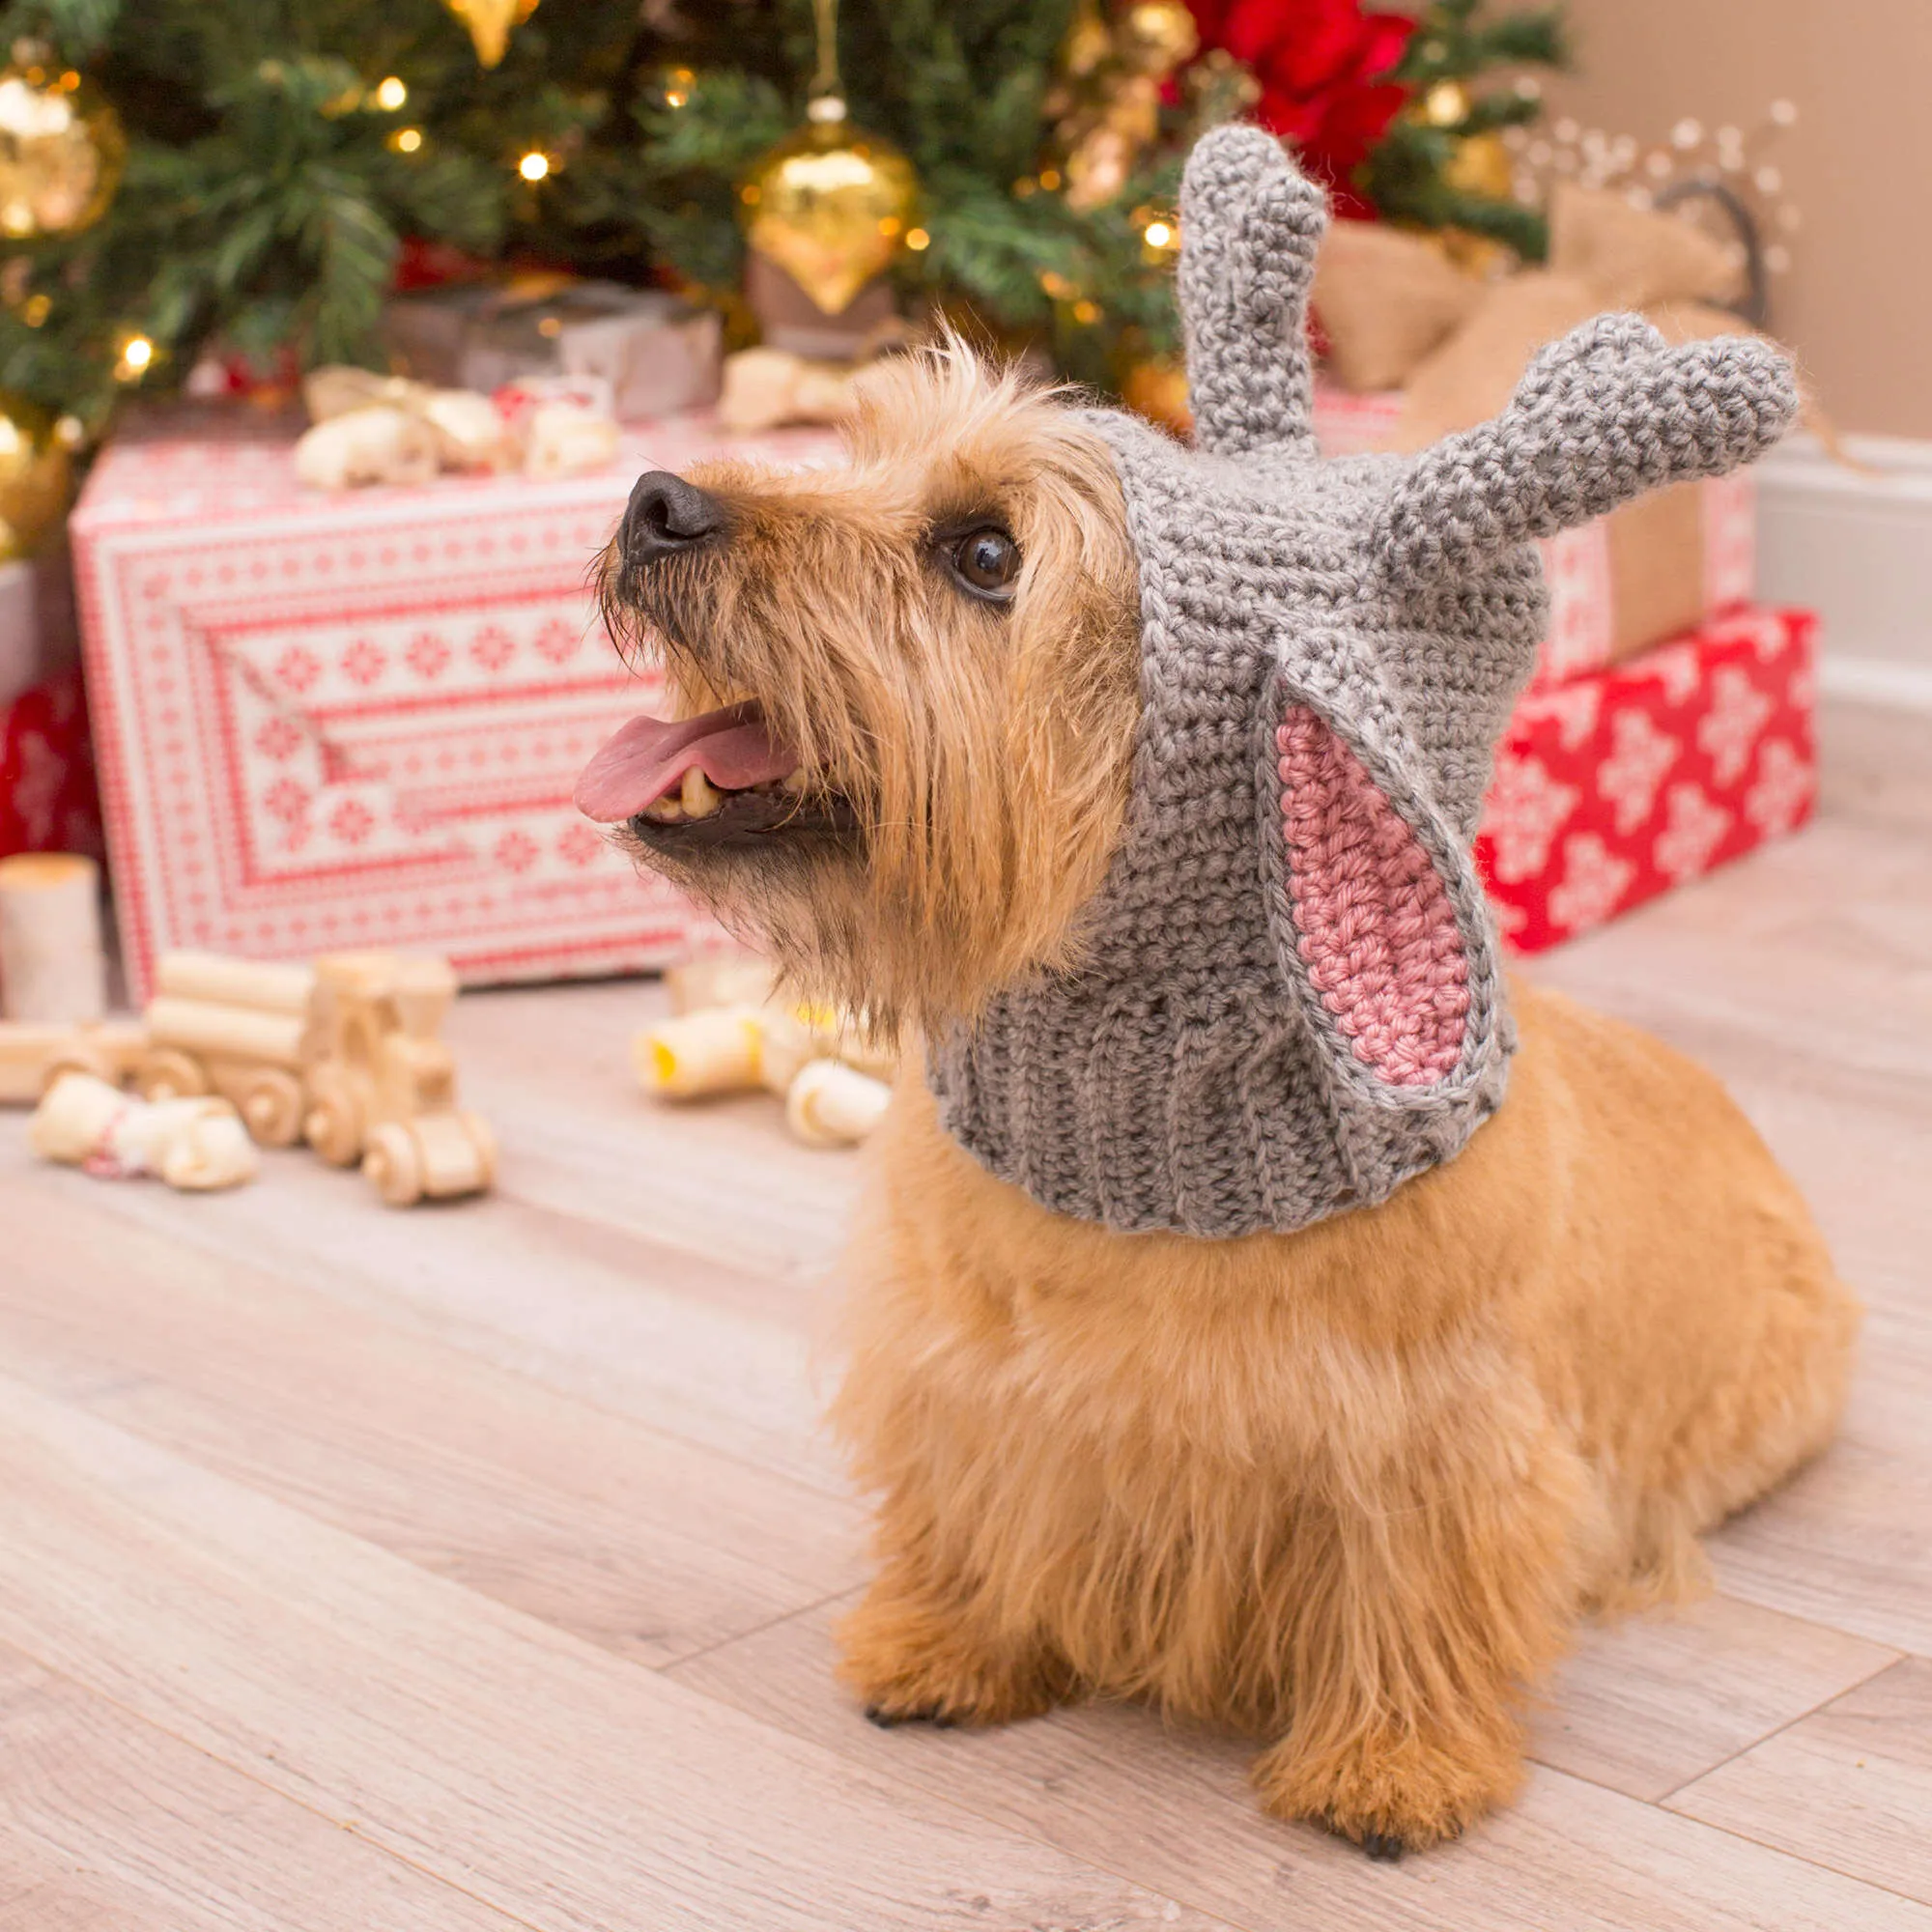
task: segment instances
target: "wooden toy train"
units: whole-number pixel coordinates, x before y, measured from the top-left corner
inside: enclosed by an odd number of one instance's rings
[[[147,1100],[218,1094],[234,1104],[256,1142],[285,1148],[302,1139],[332,1164],[359,1165],[384,1201],[398,1206],[486,1190],[495,1173],[495,1139],[482,1118],[457,1106],[454,1057],[438,1033],[457,990],[446,960],[367,952],[325,955],[309,966],[250,961],[213,953],[179,952],[163,954],[156,967],[156,992],[140,1024],[106,1022],[98,1027],[14,1029],[0,1045],[0,1098],[32,1099],[59,1072],[75,1067],[134,1088]]]

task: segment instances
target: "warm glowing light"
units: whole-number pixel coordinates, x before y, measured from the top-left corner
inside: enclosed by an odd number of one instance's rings
[[[405,104],[408,97],[407,84],[398,76],[391,75],[383,79],[376,88],[374,97],[377,106],[384,111],[395,111]]]
[[[544,180],[551,170],[551,163],[548,156],[539,151],[532,151],[523,156],[518,164],[518,172],[525,181],[534,183]]]
[[[914,252],[923,252],[930,243],[930,235],[922,227],[914,227],[908,231],[905,240],[905,247]]]
[[[1090,298],[1082,298],[1073,304],[1070,313],[1075,323],[1084,326],[1091,326],[1100,319],[1101,311],[1098,305]]]
[[[1151,247],[1162,248],[1168,245],[1173,239],[1173,230],[1170,224],[1164,221],[1157,220],[1149,224],[1144,231],[1144,239]]]
[[[1062,177],[1058,169],[1048,168],[1040,171],[1037,179],[1040,187],[1049,191],[1057,190],[1062,185]]]
[[[123,339],[114,374],[117,381],[128,383],[138,381],[152,364],[156,354],[155,346],[151,339],[140,333],[132,333]]]
[[[43,325],[51,310],[51,298],[43,291],[29,296],[21,307],[21,316],[27,327],[37,328]]]
[[[393,131],[387,138],[387,145],[394,151],[405,154],[413,154],[422,147],[424,137],[420,129],[410,127]]]

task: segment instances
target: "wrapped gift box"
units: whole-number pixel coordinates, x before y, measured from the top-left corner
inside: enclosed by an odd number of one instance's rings
[[[1540,544],[1551,603],[1549,626],[1541,648],[1534,683],[1547,687],[1627,659],[1658,641],[1747,602],[1755,589],[1755,485],[1748,470],[1658,493]],[[1359,454],[1386,447],[1401,414],[1401,391],[1356,394],[1322,382],[1316,389],[1315,421],[1320,446],[1327,456]]]
[[[1814,671],[1815,613],[1751,607],[1615,667],[1524,696],[1498,749],[1495,775],[1475,850],[1507,941],[1520,952],[1539,952],[1729,861],[1804,822],[1815,798]]]
[[[27,690],[73,665],[77,655],[72,602],[71,560],[64,543],[29,559],[15,559],[0,564],[0,707],[8,704]]]
[[[29,851],[71,851],[98,857],[101,850],[101,825],[80,670],[71,668],[8,699],[0,699],[0,857]]]
[[[715,403],[720,389],[722,330],[719,315],[658,290],[635,290],[606,282],[541,279],[521,287],[462,284],[394,298],[384,313],[384,335],[403,373],[439,386],[491,391],[531,377],[590,377],[607,384],[621,418],[658,416]]]
[[[435,948],[471,983],[603,973],[663,964],[688,948],[695,916],[661,881],[640,877],[570,805],[577,771],[606,735],[652,700],[654,677],[623,667],[596,618],[589,575],[639,471],[724,452],[783,462],[830,461],[838,443],[823,430],[725,439],[700,414],[630,431],[619,463],[602,473],[537,484],[519,476],[447,478],[417,488],[318,495],[294,480],[293,431],[227,409],[155,422],[105,450],[71,519],[85,656],[114,887],[131,989],[140,998],[159,950],[191,946],[272,959],[358,945]]]

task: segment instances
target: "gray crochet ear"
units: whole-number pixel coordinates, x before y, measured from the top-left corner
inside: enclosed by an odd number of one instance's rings
[[[1605,315],[1582,326],[1536,355],[1504,411],[1491,421],[1446,439],[1422,454],[1392,495],[1383,525],[1385,565],[1397,581],[1427,581],[1483,556],[1583,523],[1652,488],[1687,479],[1720,475],[1755,458],[1782,435],[1797,415],[1801,401],[1789,357],[1758,337],[1719,337],[1671,349],[1658,330],[1634,315]]]
[[[1225,125],[1205,135],[1192,150],[1184,172],[1180,200],[1181,250],[1177,281],[1186,341],[1191,409],[1198,447],[1222,454],[1245,454],[1265,446],[1300,446],[1313,455],[1312,371],[1306,337],[1306,313],[1317,249],[1327,223],[1326,195],[1297,170],[1278,141],[1257,128]]]
[[[1420,782],[1420,762],[1387,707],[1319,692],[1305,674],[1283,670],[1264,702],[1258,749],[1264,889],[1279,965],[1332,1079],[1383,1113],[1437,1113],[1496,1079],[1507,1055],[1500,963],[1484,893],[1467,847]],[[1348,641],[1336,639],[1323,655],[1346,662]]]

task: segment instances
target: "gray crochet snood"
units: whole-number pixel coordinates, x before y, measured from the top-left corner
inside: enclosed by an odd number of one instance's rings
[[[1321,460],[1315,450],[1304,310],[1326,203],[1270,137],[1251,128],[1221,128],[1196,145],[1182,184],[1179,280],[1196,436],[1190,450],[1124,414],[1093,414],[1117,463],[1141,578],[1142,706],[1124,833],[1100,894],[1087,909],[1081,965],[1011,989],[930,1048],[928,1073],[946,1129],[981,1163],[1050,1209],[1123,1231],[1171,1230],[1213,1237],[1293,1229],[1387,1196],[1406,1179],[1454,1156],[1502,1100],[1514,1040],[1493,928],[1469,852],[1500,731],[1531,666],[1548,609],[1534,539],[1584,522],[1653,486],[1725,471],[1762,452],[1793,419],[1799,402],[1787,359],[1761,339],[1719,339],[1673,350],[1638,317],[1605,316],[1541,353],[1500,417],[1414,456]]]

